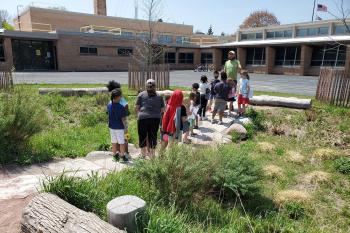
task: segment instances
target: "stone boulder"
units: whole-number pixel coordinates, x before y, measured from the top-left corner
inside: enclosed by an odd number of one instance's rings
[[[243,125],[236,123],[235,123],[230,126],[230,127],[225,130],[224,130],[223,134],[229,135],[233,135],[231,134],[234,133],[234,132],[239,134],[241,139],[246,139],[247,135],[247,131]]]

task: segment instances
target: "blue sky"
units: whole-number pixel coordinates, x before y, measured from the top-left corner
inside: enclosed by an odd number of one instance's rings
[[[194,30],[200,30],[206,33],[210,25],[213,25],[214,34],[219,34],[222,32],[229,33],[233,33],[248,15],[255,10],[268,10],[276,15],[282,24],[301,22],[306,22],[311,20],[313,4],[313,0],[190,0],[162,0],[162,18],[166,21],[174,23],[182,23],[194,25]],[[70,11],[93,13],[93,0],[40,0],[33,3],[39,6],[58,5],[66,7]],[[112,16],[127,17],[134,17],[134,0],[107,0],[107,7],[108,15]],[[34,0],[1,0],[0,9],[7,9],[12,16],[16,16],[16,9],[17,5],[30,5]],[[335,2],[340,2],[340,0],[317,0],[318,3],[327,5],[329,10],[337,15],[338,11]],[[334,18],[327,13],[321,12],[316,12],[321,18],[326,19]],[[139,18],[143,17],[142,5],[143,0],[139,0]],[[344,0],[345,8],[350,10],[350,0]]]

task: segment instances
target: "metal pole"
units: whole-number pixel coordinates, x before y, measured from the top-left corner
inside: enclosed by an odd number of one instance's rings
[[[314,20],[314,14],[315,10],[316,0],[314,0],[313,8],[312,19],[312,23]]]
[[[17,5],[17,19],[18,21],[19,31],[21,31],[21,25],[19,11],[19,7],[23,7],[23,5]]]

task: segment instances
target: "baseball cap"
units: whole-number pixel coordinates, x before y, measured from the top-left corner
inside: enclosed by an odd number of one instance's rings
[[[148,79],[146,82],[147,85],[151,84],[155,84],[155,80],[151,79]]]
[[[235,54],[235,51],[231,50],[230,52],[229,50],[229,54]]]

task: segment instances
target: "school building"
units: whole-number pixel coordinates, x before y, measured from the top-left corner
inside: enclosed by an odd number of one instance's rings
[[[165,54],[158,62],[170,64],[172,69],[193,69],[200,64],[214,64],[216,69],[220,69],[226,60],[228,51],[235,50],[242,66],[252,72],[272,74],[318,75],[320,67],[327,66],[350,69],[350,35],[342,22],[334,20],[323,21],[273,26],[258,28],[253,28],[238,30],[234,36],[213,36],[194,34],[192,25],[177,24],[162,22],[155,23],[155,39],[153,43],[164,48]],[[148,37],[148,21],[143,20],[106,16],[106,0],[94,0],[95,14],[90,14],[43,8],[30,6],[23,10],[15,21],[16,31],[0,30],[0,66],[14,67],[18,71],[126,71],[131,60],[131,56],[134,52],[136,44]]]

